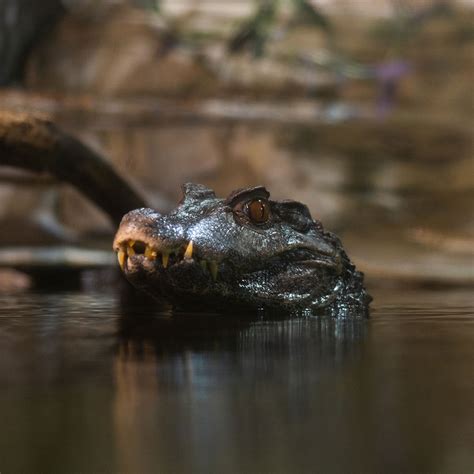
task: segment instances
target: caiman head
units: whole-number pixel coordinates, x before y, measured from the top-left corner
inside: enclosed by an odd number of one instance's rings
[[[365,315],[370,298],[363,287],[361,273],[356,271],[346,255],[338,238],[324,230],[320,222],[313,220],[307,207],[296,201],[272,201],[267,190],[262,186],[234,191],[225,199],[217,198],[213,191],[201,185],[185,184],[183,188],[183,198],[176,209],[165,215],[151,209],[137,209],[124,216],[114,240],[114,249],[117,253],[120,266],[127,279],[135,286],[158,298],[179,306],[210,306],[229,308],[238,305],[312,311],[321,308],[329,308],[332,314],[343,316],[349,314]]]

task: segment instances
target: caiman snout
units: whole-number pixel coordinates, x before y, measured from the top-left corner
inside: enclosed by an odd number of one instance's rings
[[[140,256],[156,267],[166,269],[183,262],[197,261],[203,269],[208,271],[214,280],[217,278],[218,268],[215,262],[196,258],[195,246],[192,240],[188,240],[185,236],[179,234],[179,226],[171,225],[167,218],[156,211],[151,209],[144,208],[129,212],[123,218],[115,237],[113,245],[121,269],[126,272],[129,268],[128,262],[132,257]]]
[[[185,241],[178,235],[166,235],[166,225],[163,221],[163,216],[155,210],[145,208],[132,211],[126,214],[122,220],[114,240],[113,247],[117,254],[118,260],[122,270],[124,269],[127,259],[136,255],[141,255],[147,259],[161,264],[165,268],[184,259],[191,260],[193,255],[193,245],[192,241]]]

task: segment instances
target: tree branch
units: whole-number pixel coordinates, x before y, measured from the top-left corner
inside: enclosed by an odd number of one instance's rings
[[[132,188],[112,167],[106,160],[76,139],[58,129],[53,123],[43,116],[17,112],[0,111],[0,165],[17,167],[40,173],[47,173],[74,186],[83,194],[108,214],[114,223],[118,224],[124,214],[133,209],[147,206],[146,202]]]

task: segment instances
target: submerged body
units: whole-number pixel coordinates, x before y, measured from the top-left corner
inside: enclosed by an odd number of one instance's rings
[[[159,299],[165,300],[176,306],[209,306],[230,308],[234,305],[328,314],[339,317],[367,316],[370,298],[363,285],[363,275],[356,270],[344,251],[340,240],[333,234],[324,230],[320,222],[312,218],[306,205],[293,201],[272,201],[264,187],[256,187],[235,191],[225,199],[217,198],[213,191],[203,186],[189,183],[183,186],[183,199],[175,210],[164,216],[151,209],[138,209],[125,215],[113,242],[123,273],[133,285]]]

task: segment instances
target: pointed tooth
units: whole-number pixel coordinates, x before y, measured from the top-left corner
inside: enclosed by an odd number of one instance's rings
[[[169,253],[164,251],[163,250],[162,257],[162,263],[164,268],[167,268],[169,260]]]
[[[186,250],[184,254],[184,259],[188,259],[188,260],[192,258],[193,250],[193,241],[191,240],[187,246]]]
[[[127,249],[127,253],[129,257],[133,256],[135,255],[135,251],[133,247],[131,246],[130,245]]]
[[[218,273],[218,266],[217,262],[213,261],[210,261],[208,262],[209,270],[214,281],[218,280],[217,279]]]
[[[133,247],[134,246],[136,241],[134,240],[129,240],[128,242],[128,246],[131,247]]]
[[[120,249],[117,254],[118,261],[121,268],[123,270],[125,262],[126,255],[124,250]]]
[[[147,245],[145,249],[144,256],[149,259],[154,260],[156,257],[156,251],[154,251],[151,247]]]

